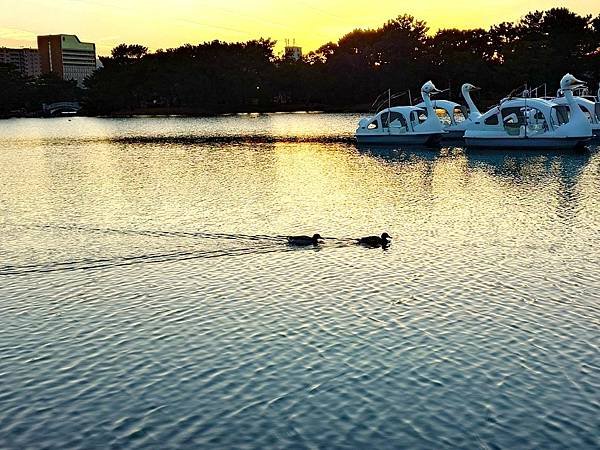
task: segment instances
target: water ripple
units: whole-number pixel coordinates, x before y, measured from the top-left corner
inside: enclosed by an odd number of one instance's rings
[[[454,146],[439,150],[358,148],[345,142],[355,124],[356,116],[314,114],[202,119],[78,119],[70,121],[8,121],[0,123],[0,202],[0,448],[490,448],[597,448],[600,425],[600,282],[597,238],[600,234],[600,154],[470,152]],[[285,235],[314,233],[329,237],[320,248],[289,248]],[[354,238],[388,231],[395,239],[388,250],[360,248]]]

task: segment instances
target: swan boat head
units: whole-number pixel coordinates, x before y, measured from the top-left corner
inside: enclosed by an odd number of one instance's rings
[[[441,122],[435,112],[430,96],[442,92],[441,90],[437,89],[431,80],[429,80],[422,86],[421,91],[422,96],[427,112],[427,119],[422,123],[417,126],[420,131],[424,131],[436,133],[444,133],[444,128]]]
[[[481,115],[481,113],[475,104],[471,97],[471,92],[476,91],[481,89],[469,83],[464,83],[461,88],[461,93],[467,104],[469,108],[469,114],[468,118],[472,121],[477,120]]]
[[[572,74],[568,73],[564,75],[560,82],[560,87],[563,92],[568,90],[571,91],[575,89],[586,87],[586,83],[575,78]]]
[[[437,89],[433,82],[431,80],[427,82],[422,86],[421,90],[422,94],[433,95],[442,92],[441,90]]]
[[[464,83],[462,86],[461,90],[463,93],[466,92],[470,92],[480,90],[482,89],[479,87],[477,87],[469,83]]]
[[[563,133],[578,136],[591,136],[592,132],[591,125],[589,119],[582,111],[573,94],[573,90],[584,88],[586,87],[586,83],[578,79],[568,72],[562,78],[560,82],[560,90],[563,94],[566,102],[570,110],[570,117],[568,122],[558,127],[557,131],[562,134]]]

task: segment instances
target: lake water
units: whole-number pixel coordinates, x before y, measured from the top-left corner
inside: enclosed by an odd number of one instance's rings
[[[278,114],[203,118],[175,118],[8,120],[0,124],[0,449],[270,448],[319,449],[447,448],[518,449],[598,448],[600,444],[600,152],[596,149],[575,154],[467,151],[453,146],[439,150],[356,148],[351,139],[357,115]],[[289,248],[284,236],[319,232],[328,240],[319,248]],[[395,239],[388,250],[360,248],[352,239],[386,231]]]

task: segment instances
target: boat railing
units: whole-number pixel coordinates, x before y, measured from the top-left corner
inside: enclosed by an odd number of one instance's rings
[[[394,93],[392,94],[390,90],[387,90],[379,95],[376,99],[371,106],[370,110],[370,114],[374,115],[387,108],[391,107],[392,101],[402,97],[409,94],[409,91],[405,91]]]

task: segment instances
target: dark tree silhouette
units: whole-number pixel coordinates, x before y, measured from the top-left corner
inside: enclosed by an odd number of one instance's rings
[[[7,117],[15,115],[25,115],[36,112],[41,113],[42,103],[51,103],[59,101],[71,101],[81,99],[81,91],[73,81],[65,81],[52,74],[33,79],[25,77],[13,66],[0,64],[0,117]]]
[[[504,22],[486,29],[441,29],[431,36],[426,23],[408,15],[401,15],[374,29],[356,29],[334,42],[328,43],[297,61],[274,55],[275,40],[263,39],[232,43],[214,41],[151,52],[141,44],[121,44],[114,48],[110,57],[101,58],[104,66],[86,81],[86,90],[82,92],[71,84],[47,78],[28,80],[9,68],[0,66],[1,112],[19,110],[34,111],[40,108],[40,102],[58,96],[82,98],[88,114],[129,114],[139,112],[210,114],[223,112],[283,110],[287,109],[366,110],[378,95],[388,89],[398,92],[410,89],[415,97],[424,81],[431,79],[441,88],[449,88],[447,97],[458,101],[461,83],[468,82],[482,86],[480,102],[483,108],[490,106],[516,87],[528,83],[531,87],[547,82],[547,93],[554,93],[563,74],[569,70],[595,87],[600,79],[600,17],[582,16],[563,8],[553,8],[546,11],[533,11],[514,23]],[[402,97],[397,103],[406,103],[409,99]]]
[[[112,59],[114,62],[123,63],[134,61],[143,58],[148,52],[148,48],[142,45],[138,44],[120,44],[111,50]]]

